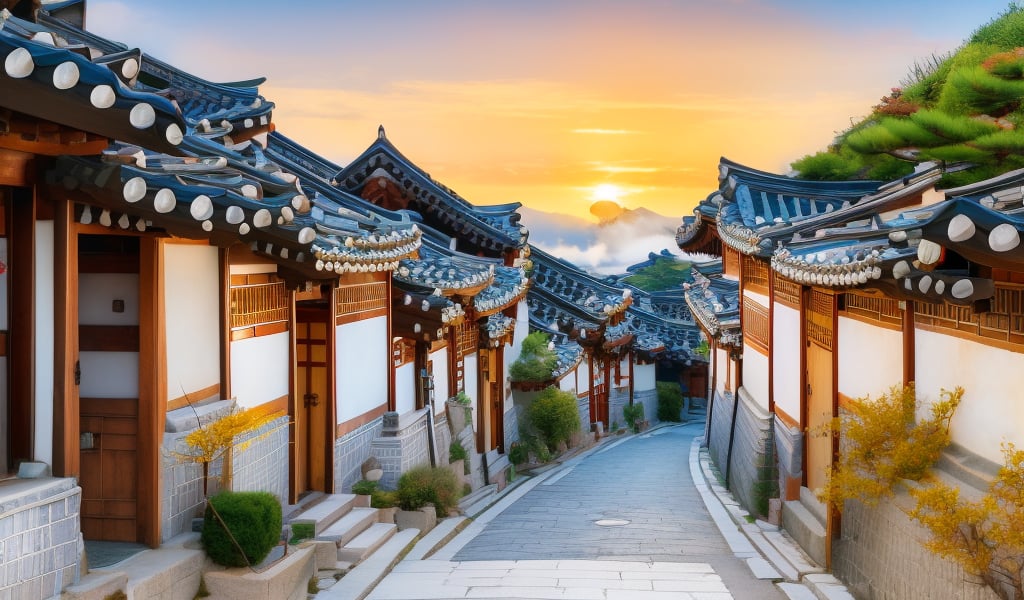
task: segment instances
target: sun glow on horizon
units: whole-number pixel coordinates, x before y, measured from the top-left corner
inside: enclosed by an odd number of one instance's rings
[[[594,201],[612,201],[621,204],[620,199],[625,193],[623,189],[617,185],[609,183],[602,183],[594,186],[591,196]]]

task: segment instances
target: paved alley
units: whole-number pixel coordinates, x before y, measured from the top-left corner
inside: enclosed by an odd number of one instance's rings
[[[692,439],[703,432],[702,422],[661,428],[645,434],[606,441],[596,450],[570,460],[522,493],[489,510],[428,560],[403,560],[376,588],[368,598],[379,600],[470,598],[706,599],[786,599],[771,581],[757,579],[741,558],[737,558],[715,525],[692,481],[688,461]]]

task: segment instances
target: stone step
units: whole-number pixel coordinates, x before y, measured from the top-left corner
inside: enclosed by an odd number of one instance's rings
[[[784,501],[782,520],[785,529],[811,559],[819,565],[825,565],[825,539],[826,535],[825,528],[815,515],[799,500]]]
[[[499,487],[495,484],[490,484],[481,487],[461,499],[458,504],[460,511],[467,515],[473,516],[474,515],[492,502],[497,493]]]
[[[393,536],[397,531],[397,526],[389,523],[375,523],[336,551],[338,560],[353,563],[359,563],[376,550]]]
[[[128,574],[122,571],[92,571],[80,578],[79,582],[65,588],[61,596],[62,600],[102,600],[106,598],[114,597],[117,592],[123,592],[127,589]]]
[[[366,597],[379,580],[389,572],[402,553],[419,535],[419,530],[414,528],[401,531],[397,533],[381,547],[344,576],[338,583],[327,589],[320,591],[316,596],[317,600],[358,600]]]
[[[314,537],[319,537],[322,532],[352,509],[356,496],[352,494],[332,494],[324,497],[321,501],[300,513],[291,520],[291,524],[312,524],[314,528]]]
[[[332,524],[316,537],[320,540],[327,540],[335,542],[339,547],[344,546],[365,530],[372,524],[377,523],[378,519],[378,510],[373,508],[355,507],[346,514]]]

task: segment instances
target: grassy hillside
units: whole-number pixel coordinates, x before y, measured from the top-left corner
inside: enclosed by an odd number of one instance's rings
[[[938,160],[950,170],[944,177],[940,187],[951,187],[986,179],[1007,171],[1024,167],[1024,8],[1012,3],[1002,14],[980,28],[957,50],[914,65],[900,87],[894,88],[874,106],[871,115],[839,136],[828,150],[800,158],[791,165],[803,178],[825,180],[855,179],[859,178],[889,180],[912,172],[917,162]]]

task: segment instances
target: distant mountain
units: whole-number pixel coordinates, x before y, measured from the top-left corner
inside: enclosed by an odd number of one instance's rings
[[[602,220],[597,224],[583,218],[537,210],[527,207],[521,208],[522,222],[530,231],[530,242],[546,252],[573,263],[586,270],[603,275],[624,273],[627,266],[646,260],[649,253],[667,249],[674,253],[680,253],[674,239],[680,219],[664,216],[644,208],[615,210],[619,205],[606,201],[595,204],[591,211]]]

